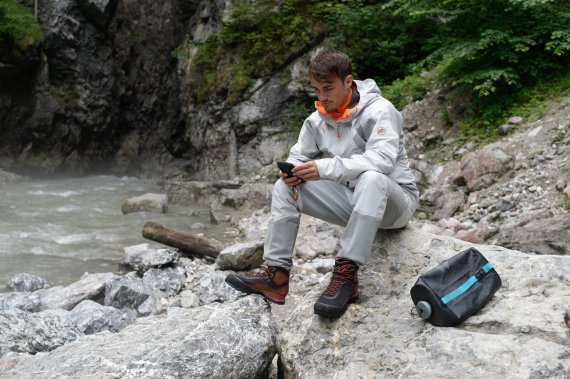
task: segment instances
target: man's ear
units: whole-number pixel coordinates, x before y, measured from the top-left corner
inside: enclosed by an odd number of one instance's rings
[[[349,87],[353,86],[352,85],[353,80],[353,76],[351,75],[347,75],[347,76],[344,81],[345,85],[347,85]]]

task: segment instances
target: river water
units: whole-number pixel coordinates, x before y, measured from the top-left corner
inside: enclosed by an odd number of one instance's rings
[[[0,186],[0,292],[9,291],[7,284],[13,275],[24,272],[43,277],[53,285],[65,285],[79,280],[83,273],[118,272],[124,247],[144,243],[159,248],[167,247],[144,238],[141,233],[145,222],[152,221],[160,223],[167,227],[191,232],[196,234],[203,233],[207,237],[218,237],[225,232],[219,228],[209,224],[209,214],[207,209],[196,207],[174,207],[170,204],[168,214],[139,212],[123,215],[120,207],[126,199],[148,193],[163,193],[162,187],[152,180],[109,176],[93,176],[89,177],[50,180],[34,180]],[[205,225],[204,229],[190,229],[198,223]]]

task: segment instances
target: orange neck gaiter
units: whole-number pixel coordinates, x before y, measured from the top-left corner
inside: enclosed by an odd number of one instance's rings
[[[349,103],[352,97],[352,88],[348,95],[341,105],[336,109],[328,113],[323,105],[320,101],[316,101],[315,104],[316,109],[322,114],[325,115],[330,114],[334,121],[337,121],[341,119],[349,116],[353,112],[355,108],[347,109]]]

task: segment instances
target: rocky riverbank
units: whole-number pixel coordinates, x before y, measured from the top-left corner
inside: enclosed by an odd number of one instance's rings
[[[223,251],[216,262],[181,256],[167,249],[155,250],[143,245],[126,248],[124,262],[134,270],[123,276],[108,274],[87,275],[78,282],[63,288],[46,288],[46,282],[26,276],[15,277],[10,285],[19,292],[0,294],[0,378],[99,378],[172,377],[249,378],[382,377],[403,376],[412,378],[429,377],[546,377],[563,378],[569,376],[570,328],[568,324],[570,297],[570,256],[530,255],[496,246],[475,245],[493,264],[503,280],[503,286],[486,307],[457,328],[436,328],[409,313],[413,305],[408,292],[420,273],[472,245],[451,237],[433,235],[413,228],[379,233],[370,262],[360,273],[362,297],[339,320],[327,320],[313,314],[312,305],[329,280],[333,257],[327,243],[338,236],[339,228],[307,217],[303,222],[298,252],[297,256],[287,303],[283,306],[268,304],[256,295],[245,296],[226,285],[224,279],[232,260],[226,259],[228,254],[242,254],[255,261],[262,252],[254,246],[232,246]],[[251,233],[260,226],[261,219],[241,220]]]

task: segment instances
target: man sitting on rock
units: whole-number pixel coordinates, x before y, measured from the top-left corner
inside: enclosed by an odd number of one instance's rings
[[[315,314],[327,317],[339,317],[359,295],[357,271],[361,265],[367,263],[378,228],[386,229],[401,228],[407,225],[417,207],[419,195],[413,174],[410,169],[404,144],[402,116],[391,103],[380,95],[380,90],[373,80],[353,80],[350,60],[346,54],[336,51],[324,51],[312,61],[309,68],[309,78],[318,98],[315,111],[305,120],[297,143],[292,147],[287,161],[294,165],[292,178],[281,170],[273,191],[271,210],[264,250],[264,257],[267,267],[264,272],[245,276],[230,274],[226,277],[226,282],[241,292],[259,294],[269,301],[282,305],[288,292],[290,270],[292,266],[292,256],[302,213],[346,227],[340,241],[341,249],[337,255],[330,283],[314,305]]]

